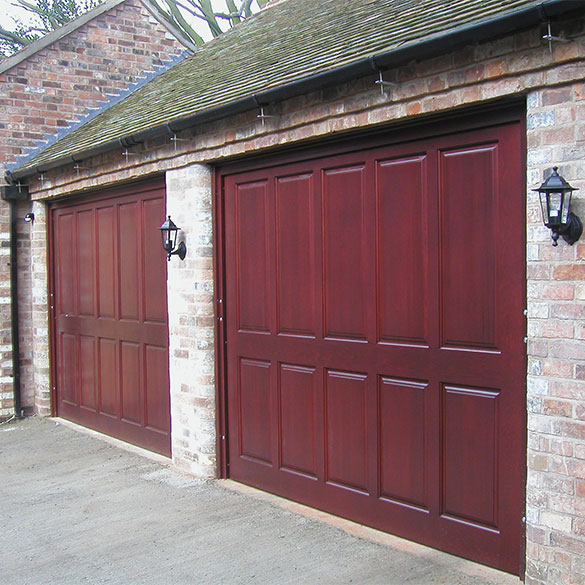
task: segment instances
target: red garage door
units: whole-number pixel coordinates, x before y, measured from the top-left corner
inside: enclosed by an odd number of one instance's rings
[[[520,568],[525,462],[525,367],[524,184],[521,125],[510,124],[298,162],[246,171],[225,171],[226,354],[230,476],[234,479],[432,546],[515,573]]]
[[[166,278],[166,263],[157,229],[165,218],[165,190],[161,182],[128,188],[124,191],[79,202],[56,205],[52,211],[52,235],[54,314],[54,378],[56,382],[56,409],[59,416],[165,455],[170,455],[170,436]]]

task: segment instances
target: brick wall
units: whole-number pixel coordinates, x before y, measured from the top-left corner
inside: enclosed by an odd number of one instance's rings
[[[51,139],[91,112],[103,107],[112,99],[150,74],[163,69],[186,54],[185,47],[151,16],[139,0],[128,0],[118,5],[0,74],[0,184],[4,184],[4,173],[32,148]],[[26,412],[32,411],[39,385],[34,379],[32,311],[31,301],[30,243],[31,225],[17,223],[19,254],[19,294],[21,317],[20,333],[22,398]],[[0,278],[5,283],[0,294],[0,419],[12,415],[12,373],[10,331],[10,296],[8,254],[9,211],[6,203],[0,200],[0,231],[4,243],[0,250]],[[20,219],[30,209],[30,203],[22,203],[17,210]],[[47,406],[42,407],[37,403],[38,408],[47,413]]]
[[[184,266],[174,259],[169,265],[169,286],[178,292],[169,297],[171,391],[173,403],[173,447],[175,464],[207,477],[214,459],[214,405],[209,364],[214,355],[209,345],[212,339],[213,297],[196,294],[200,282],[212,287],[211,275],[196,272],[193,262],[201,260],[201,270],[210,270],[208,244],[195,244],[197,234],[206,235],[212,224],[196,218],[209,213],[208,165],[238,155],[366,127],[375,127],[459,107],[512,97],[527,101],[527,238],[528,356],[527,396],[529,428],[527,507],[527,583],[534,585],[573,585],[585,583],[585,411],[582,405],[585,393],[585,239],[571,248],[562,241],[556,249],[551,246],[549,233],[542,222],[533,188],[540,186],[546,170],[556,163],[569,183],[580,189],[575,196],[575,211],[585,219],[585,85],[585,26],[582,18],[555,24],[554,33],[572,38],[572,43],[554,44],[551,53],[541,37],[547,30],[537,28],[520,34],[480,44],[422,62],[414,62],[384,75],[397,83],[385,96],[374,83],[377,75],[268,106],[265,113],[276,115],[263,125],[252,112],[202,126],[179,136],[188,141],[172,143],[167,136],[133,148],[140,156],[126,160],[116,151],[102,156],[79,175],[66,168],[48,174],[43,185],[36,176],[30,182],[34,199],[42,200],[168,170],[169,208],[188,240],[189,252]]]
[[[585,390],[585,244],[582,239],[572,247],[561,241],[556,249],[551,245],[550,232],[543,226],[537,194],[529,190],[527,263],[528,279],[528,313],[529,355],[528,388],[529,434],[527,504],[527,541],[528,551],[527,584],[558,583],[572,585],[585,584]],[[577,82],[532,92],[527,99],[528,183],[530,188],[538,188],[552,166],[558,165],[560,174],[574,187],[580,188],[574,195],[574,209],[580,217],[585,218],[585,82]]]

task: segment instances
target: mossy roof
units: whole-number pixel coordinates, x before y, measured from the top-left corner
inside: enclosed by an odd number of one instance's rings
[[[541,0],[282,0],[275,5],[265,9],[202,47],[192,56],[157,77],[124,99],[77,128],[21,165],[18,173],[50,166],[57,161],[79,158],[100,146],[140,132],[208,112],[262,92],[301,81],[306,78],[341,68],[374,55],[400,50],[456,29],[495,19],[505,14],[542,4]]]

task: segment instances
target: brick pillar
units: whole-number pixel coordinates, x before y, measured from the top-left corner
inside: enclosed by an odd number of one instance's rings
[[[212,174],[209,166],[197,164],[189,167],[170,171],[166,173],[167,201],[167,212],[181,229],[179,236],[187,245],[187,255],[184,262],[174,255],[168,264],[168,295],[170,344],[169,353],[172,441],[172,456],[175,465],[201,478],[216,477],[215,381],[213,248],[212,241]]]
[[[37,201],[32,203],[32,211],[35,215],[35,219],[31,226],[31,242],[30,265],[32,285],[31,290],[31,313],[32,345],[33,365],[32,374],[34,382],[35,406],[35,412],[43,417],[51,414],[51,394],[49,356],[49,335],[48,316],[49,312],[48,293],[48,270],[47,229],[47,207],[43,202]]]
[[[583,238],[572,247],[560,239],[557,247],[552,246],[550,232],[543,224],[537,194],[531,190],[539,187],[552,166],[558,166],[560,174],[574,187],[578,188],[573,197],[574,211],[585,220],[585,167],[583,161],[585,150],[585,83],[578,83],[532,92],[527,99],[528,242],[527,249],[528,305],[528,399],[527,560],[526,583],[532,585],[564,583],[585,584],[585,406],[585,244]]]

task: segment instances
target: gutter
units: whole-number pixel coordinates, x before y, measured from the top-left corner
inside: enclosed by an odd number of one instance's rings
[[[381,70],[392,68],[415,59],[422,59],[467,43],[482,41],[546,22],[557,16],[583,7],[582,0],[544,0],[538,4],[528,7],[487,20],[463,26],[408,45],[370,56],[337,68],[305,77],[293,82],[186,117],[173,122],[164,124],[110,141],[98,146],[82,151],[75,155],[69,155],[36,167],[10,173],[9,183],[72,163],[76,163],[122,146],[136,145],[149,139],[173,133],[193,127],[199,124],[242,113],[263,105],[293,97],[328,86],[345,82],[357,77],[368,75]]]

